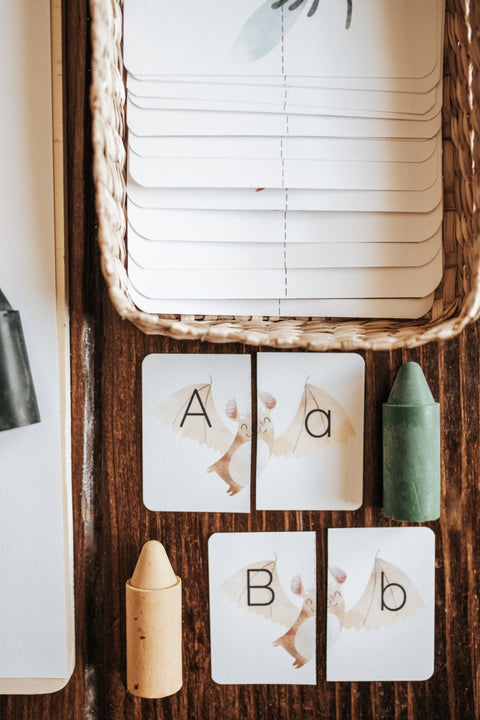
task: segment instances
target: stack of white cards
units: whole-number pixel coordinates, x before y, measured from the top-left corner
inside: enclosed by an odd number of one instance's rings
[[[441,137],[443,1],[286,0],[187,0],[173,4],[164,0],[124,0],[124,60],[127,72],[128,176],[128,271],[131,297],[146,312],[233,315],[375,317],[416,318],[428,311],[442,276],[442,142]]]

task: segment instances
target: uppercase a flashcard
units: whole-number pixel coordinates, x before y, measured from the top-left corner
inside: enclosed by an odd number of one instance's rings
[[[145,505],[151,510],[221,512],[249,512],[250,506],[249,490],[251,469],[251,380],[250,359],[249,355],[151,354],[143,361],[143,496]]]
[[[209,556],[210,620],[212,677],[218,684],[299,684],[312,685],[316,683],[316,545],[314,532],[251,532],[247,533],[216,533],[210,537],[208,545]]]
[[[434,594],[435,540],[433,532],[427,527],[389,527],[385,528],[345,528],[328,530],[328,555],[329,581],[327,595],[327,681],[412,681],[426,680],[432,675],[434,667]]]
[[[361,506],[363,491],[364,360],[359,354],[320,353],[259,353],[257,357],[258,417],[256,499],[257,510],[352,510]]]

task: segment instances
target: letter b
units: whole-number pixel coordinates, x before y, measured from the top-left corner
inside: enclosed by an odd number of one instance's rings
[[[270,586],[273,579],[272,573],[267,568],[261,568],[259,569],[247,569],[247,602],[248,606],[267,606],[273,603],[275,598],[275,594],[273,590]],[[262,581],[263,579],[264,584],[258,584],[258,580]],[[259,578],[260,573],[264,576]],[[255,584],[251,582],[255,580]]]
[[[406,602],[407,598],[407,594],[403,586],[398,583],[389,583],[385,586],[384,581],[385,574],[382,570],[381,575],[381,608],[382,612],[385,609],[392,612],[396,612],[403,608]],[[403,595],[403,599],[397,607],[390,607],[385,601],[385,592],[387,589],[395,587],[400,589]]]

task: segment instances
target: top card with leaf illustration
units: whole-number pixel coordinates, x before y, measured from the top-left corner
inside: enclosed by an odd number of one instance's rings
[[[143,364],[143,495],[145,505],[152,510],[223,512],[250,512],[251,440],[251,386],[250,357],[246,355],[154,354],[146,357]]]
[[[392,91],[397,80],[411,79],[410,90],[418,89],[419,82],[432,88],[438,80],[440,70],[439,55],[439,42],[441,22],[440,3],[434,0],[392,2],[355,0],[255,0],[208,0],[173,3],[162,0],[126,0],[124,4],[124,59],[127,70],[137,76],[184,75],[210,75],[268,77],[281,76],[375,78],[390,78]]]
[[[266,510],[350,510],[358,508],[362,504],[363,471],[364,360],[359,354],[317,353],[259,353],[257,357],[257,423],[258,429],[257,446],[256,495],[257,509]]]

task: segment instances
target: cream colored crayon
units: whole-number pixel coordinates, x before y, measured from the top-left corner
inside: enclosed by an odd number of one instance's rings
[[[145,698],[163,698],[175,693],[182,687],[182,612],[181,579],[175,575],[165,549],[159,541],[151,540],[143,546],[132,577],[126,584],[126,636],[127,658],[127,690],[134,695]]]

